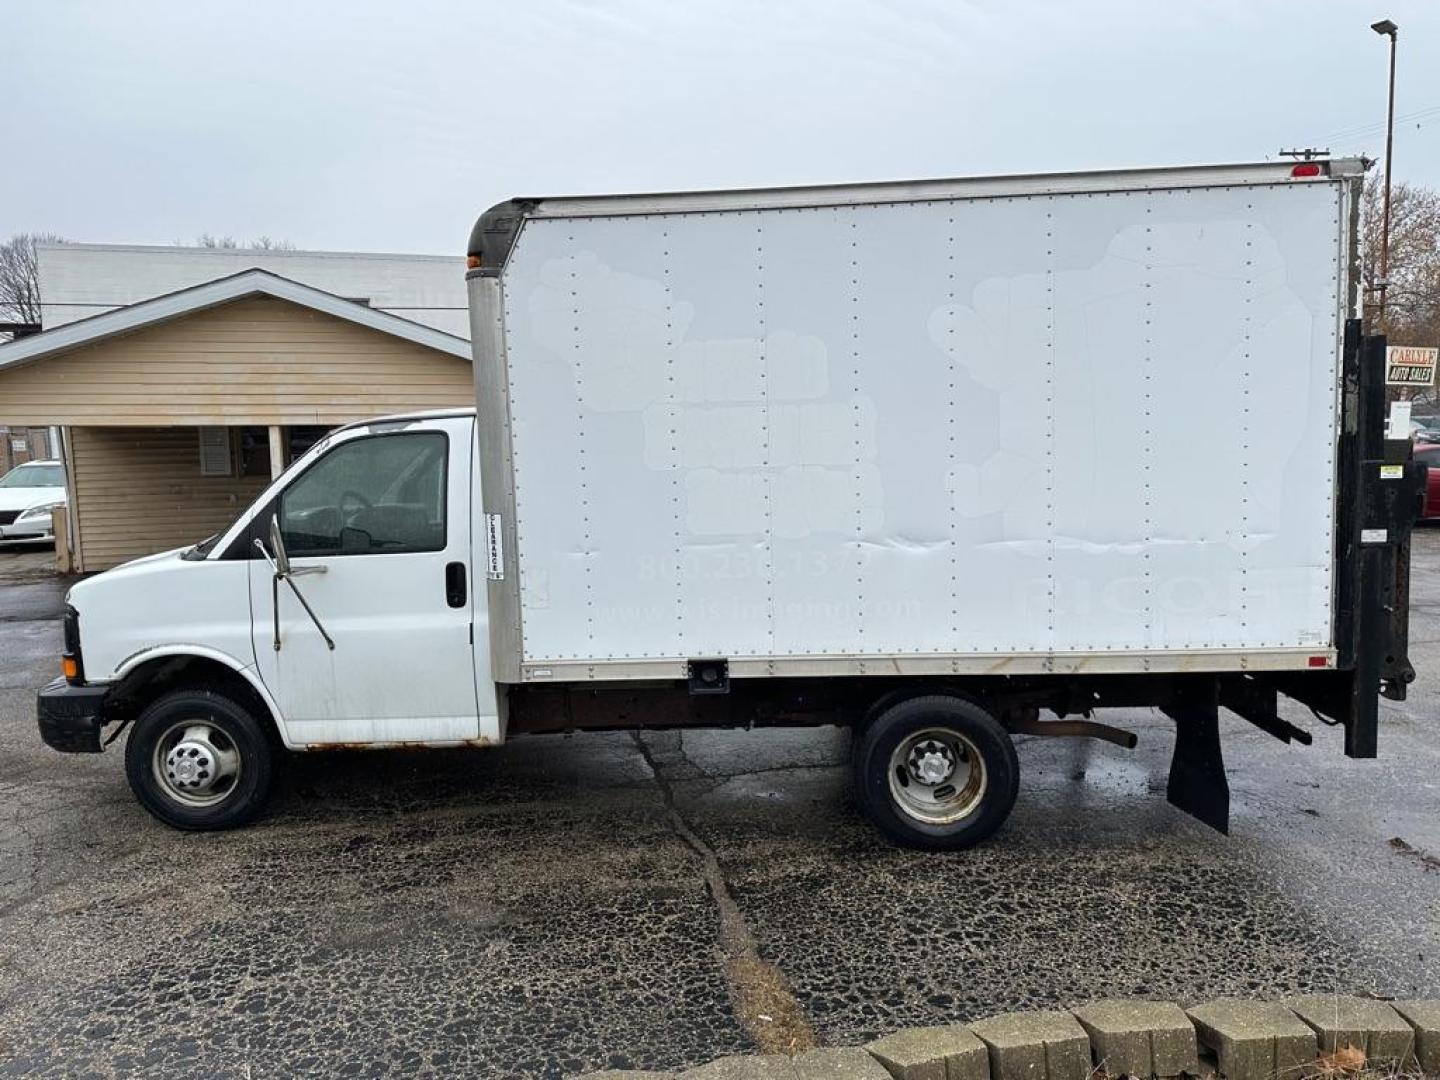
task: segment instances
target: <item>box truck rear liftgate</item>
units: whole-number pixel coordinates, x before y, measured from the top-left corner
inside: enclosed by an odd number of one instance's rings
[[[1284,741],[1310,741],[1277,707],[1287,695],[1344,729],[1347,754],[1377,752],[1377,694],[1405,695],[1408,540],[1423,478],[1405,443],[1383,441],[1383,340],[1361,338],[1354,282],[1359,162],[1331,161],[1305,172],[1270,164],[734,192],[509,201],[481,215],[468,251],[477,411],[393,418],[333,432],[212,545],[96,577],[72,593],[75,677],[41,693],[41,729],[58,749],[99,749],[102,728],[134,722],[126,757],[136,794],[162,819],[193,829],[239,824],[260,805],[273,747],[491,744],[514,734],[613,728],[841,723],[854,727],[856,797],[874,822],[899,842],[930,848],[967,847],[999,828],[1017,795],[1016,733],[1098,737],[1129,746],[1134,738],[1094,719],[1097,709],[1154,705],[1176,721],[1170,801],[1222,830],[1228,815],[1217,711],[1225,707]],[[243,646],[184,580],[200,569],[243,590]],[[139,596],[161,597],[153,627],[133,625]]]

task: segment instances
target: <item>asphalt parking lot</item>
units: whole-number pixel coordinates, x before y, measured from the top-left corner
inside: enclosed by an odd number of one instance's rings
[[[1379,761],[1344,759],[1339,735],[1295,709],[1289,717],[1316,732],[1312,748],[1286,747],[1233,718],[1224,731],[1232,791],[1232,836],[1218,836],[1169,807],[1163,796],[1172,727],[1149,710],[1101,717],[1140,732],[1140,748],[1024,738],[1020,806],[996,841],[968,854],[925,855],[887,847],[849,804],[845,736],[836,730],[538,737],[490,751],[313,755],[294,761],[270,815],[245,832],[187,836],[157,825],[131,800],[115,749],[99,757],[55,755],[37,740],[32,693],[56,671],[62,584],[47,574],[48,552],[0,550],[0,1076],[266,1077],[413,1074],[548,1078],[607,1065],[670,1068],[789,1039],[851,1044],[902,1025],[964,1019],[1014,1007],[1137,994],[1179,998],[1343,990],[1440,995],[1440,530],[1416,537],[1411,655],[1420,673],[1407,703],[1385,703]]]

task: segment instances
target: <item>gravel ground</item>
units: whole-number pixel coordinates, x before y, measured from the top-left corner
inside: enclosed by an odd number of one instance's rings
[[[489,751],[312,755],[294,760],[271,813],[248,831],[182,835],[152,822],[129,797],[115,749],[99,757],[55,755],[37,740],[32,694],[55,671],[63,584],[47,573],[48,552],[0,549],[0,1076],[264,1077],[411,1074],[546,1078],[611,1064],[671,1068],[766,1044],[765,1023],[739,979],[752,968],[793,995],[793,1028],[830,1045],[857,1042],[902,1025],[972,1018],[997,1010],[1134,993],[1176,998],[1337,990],[1440,995],[1440,531],[1422,531],[1416,541],[1411,655],[1421,673],[1408,702],[1385,704],[1379,761],[1344,759],[1339,734],[1293,712],[1317,736],[1313,748],[1286,747],[1232,718],[1224,727],[1232,790],[1232,836],[1216,835],[1170,808],[1163,797],[1173,728],[1151,710],[1115,711],[1102,718],[1138,731],[1140,748],[1022,738],[1021,804],[998,840],[974,852],[935,856],[891,849],[858,817],[847,796],[847,736],[836,730],[537,737]],[[753,952],[742,964],[728,951],[736,941]]]

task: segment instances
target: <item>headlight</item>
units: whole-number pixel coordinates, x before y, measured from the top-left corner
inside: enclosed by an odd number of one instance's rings
[[[54,509],[66,504],[62,501],[53,502],[53,503],[30,507],[19,514],[16,521],[41,517],[48,517]]]

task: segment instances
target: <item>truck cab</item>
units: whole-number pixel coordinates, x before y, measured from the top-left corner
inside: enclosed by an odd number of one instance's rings
[[[66,676],[40,693],[40,732],[57,749],[99,750],[105,729],[136,723],[127,747],[127,771],[144,805],[172,824],[202,827],[236,824],[253,810],[269,761],[246,767],[248,755],[269,758],[268,747],[296,750],[350,747],[487,745],[503,737],[495,686],[490,677],[485,592],[473,588],[476,423],[472,410],[382,418],[337,429],[295,462],[229,529],[196,545],[143,558],[73,586],[65,615]]]

